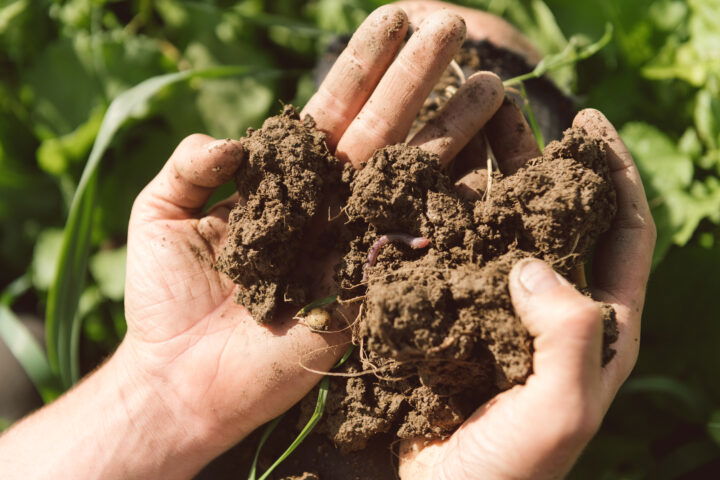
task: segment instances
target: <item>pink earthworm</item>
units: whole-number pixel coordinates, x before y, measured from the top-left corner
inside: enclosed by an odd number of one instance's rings
[[[401,233],[392,233],[388,234],[385,234],[378,238],[369,250],[365,268],[374,266],[381,251],[384,246],[391,242],[401,242],[407,245],[413,249],[420,249],[425,248],[430,245],[430,240],[424,237],[413,237],[412,235]],[[363,281],[367,280],[366,271],[363,276]]]

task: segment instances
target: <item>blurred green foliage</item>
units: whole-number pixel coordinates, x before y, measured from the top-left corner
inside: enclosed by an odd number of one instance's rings
[[[0,248],[2,303],[22,312],[43,316],[62,243],[62,230],[80,177],[107,108],[118,95],[150,77],[178,71],[224,65],[243,65],[286,72],[274,77],[198,78],[164,88],[144,106],[144,112],[119,131],[101,160],[87,278],[80,300],[83,369],[91,369],[124,335],[122,297],[127,219],[134,198],[161,166],[182,137],[197,131],[220,137],[238,137],[278,108],[281,101],[302,104],[313,91],[312,68],[333,33],[351,32],[381,0],[260,0],[188,2],[177,0],[0,0]],[[562,51],[573,34],[599,39],[607,22],[614,24],[614,41],[591,60],[553,72],[553,78],[583,106],[599,108],[616,124],[639,164],[659,233],[654,274],[649,287],[641,356],[636,371],[620,393],[602,429],[573,474],[574,479],[711,478],[720,466],[720,354],[719,299],[714,281],[720,268],[720,0],[466,0],[457,2],[491,11],[515,23],[548,55]]]

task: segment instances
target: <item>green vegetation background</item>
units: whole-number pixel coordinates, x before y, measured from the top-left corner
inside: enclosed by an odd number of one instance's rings
[[[71,199],[105,112],[114,97],[149,77],[182,70],[223,65],[247,65],[259,68],[260,74],[235,78],[196,79],[168,86],[144,105],[114,138],[101,166],[88,277],[80,298],[82,367],[87,371],[115,346],[125,331],[122,303],[127,220],[134,197],[160,167],[182,137],[197,131],[220,137],[238,137],[280,108],[280,101],[302,104],[313,91],[312,68],[333,34],[351,32],[381,0],[261,0],[190,2],[175,0],[110,1],[106,0],[0,0],[0,284],[3,306],[12,303],[14,312],[43,317]],[[546,55],[562,50],[572,34],[598,39],[609,21],[616,27],[614,41],[594,58],[553,73],[553,78],[583,106],[599,108],[616,124],[639,164],[659,232],[654,271],[649,287],[640,360],[634,374],[620,393],[601,430],[572,475],[583,479],[708,478],[720,468],[720,294],[720,0],[468,0],[455,2],[488,10],[509,19],[535,41]]]

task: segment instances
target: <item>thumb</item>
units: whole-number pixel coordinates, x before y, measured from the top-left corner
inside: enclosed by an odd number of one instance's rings
[[[571,284],[544,262],[536,259],[526,259],[517,263],[511,271],[509,281],[511,298],[516,311],[534,339],[533,376],[537,378],[533,383],[544,385],[554,391],[575,392],[581,391],[592,393],[599,387],[601,370],[602,326],[600,307],[594,301],[576,290]]]

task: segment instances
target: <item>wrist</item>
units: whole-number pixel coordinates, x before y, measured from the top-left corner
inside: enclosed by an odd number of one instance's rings
[[[131,343],[126,339],[103,368],[107,368],[118,400],[118,408],[126,417],[129,423],[127,435],[134,450],[152,458],[148,462],[155,466],[156,471],[144,473],[143,478],[190,478],[206,464],[227,448],[217,438],[214,427],[206,415],[193,408],[180,396],[168,377],[156,375],[146,368]]]

